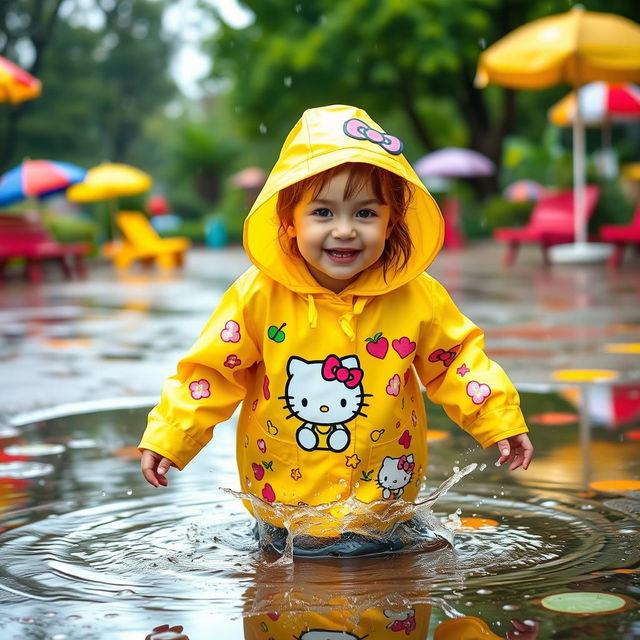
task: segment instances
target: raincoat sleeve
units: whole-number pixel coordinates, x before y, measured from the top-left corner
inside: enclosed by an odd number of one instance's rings
[[[425,279],[427,298],[433,309],[432,321],[423,323],[414,364],[430,400],[443,406],[448,416],[486,448],[499,440],[528,431],[519,404],[519,394],[501,367],[487,357],[484,351],[484,333],[460,312],[442,285],[427,276]]]
[[[159,404],[149,413],[148,424],[138,448],[152,450],[170,459],[181,469],[210,441],[215,425],[228,419],[245,396],[252,365],[261,359],[252,324],[251,311],[241,286],[236,282],[225,294],[196,342],[187,354],[178,363],[176,373],[165,381]]]

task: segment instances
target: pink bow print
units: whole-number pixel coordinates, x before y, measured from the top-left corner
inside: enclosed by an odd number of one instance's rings
[[[380,146],[392,155],[398,155],[402,153],[403,147],[402,141],[396,137],[372,128],[360,119],[352,118],[344,123],[343,131],[346,135],[358,140],[367,140]]]
[[[412,473],[414,469],[415,465],[413,462],[409,462],[406,455],[403,455],[399,458],[397,466],[398,470],[403,470],[407,473]]]
[[[358,386],[363,376],[363,371],[358,368],[349,368],[342,366],[342,363],[338,357],[334,355],[329,355],[322,364],[322,377],[326,380],[337,380],[349,388],[354,388]]]

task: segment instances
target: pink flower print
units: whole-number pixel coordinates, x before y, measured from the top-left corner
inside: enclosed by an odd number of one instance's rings
[[[411,354],[416,348],[416,343],[412,341],[407,337],[403,337],[392,341],[392,346],[395,351],[399,354],[401,358],[404,358]]]
[[[189,386],[191,397],[196,400],[207,398],[211,395],[210,390],[210,383],[204,379],[199,379],[201,380],[191,382]]]
[[[456,373],[462,377],[464,377],[470,370],[466,365],[464,362],[461,366],[456,369]]]
[[[466,391],[467,395],[472,399],[473,403],[478,405],[483,403],[486,399],[491,393],[490,387],[486,384],[475,381],[472,381],[467,384]]]
[[[261,439],[258,439],[256,443],[258,448],[263,454],[266,453],[267,448],[264,439],[260,438]]]
[[[225,363],[224,361],[224,366],[228,367],[228,368],[232,369],[240,365],[241,365],[241,360],[234,354],[232,354],[227,357]]]
[[[230,342],[235,343],[239,342],[241,336],[240,333],[240,327],[237,322],[230,320],[226,322],[224,329],[223,329],[220,334],[221,339],[225,342]]]
[[[389,381],[386,390],[387,394],[393,396],[398,396],[400,391],[400,384],[401,382],[399,374],[395,374]]]

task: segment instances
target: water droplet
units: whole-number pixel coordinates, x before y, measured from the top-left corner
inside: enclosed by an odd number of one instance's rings
[[[618,533],[625,534],[633,534],[638,533],[638,531],[633,529],[622,529],[618,530]]]
[[[481,595],[489,595],[493,593],[493,591],[489,589],[488,589],[483,588],[479,589],[475,592]]]
[[[25,624],[31,624],[35,622],[34,618],[28,617],[20,617],[19,619],[18,617],[18,622]]]
[[[595,509],[594,505],[588,504],[584,504],[586,505],[582,505],[581,508],[583,510],[593,510]]]
[[[514,611],[519,609],[520,607],[519,605],[511,604],[507,604],[502,607],[503,610],[508,611]]]
[[[487,467],[487,465],[483,463],[483,464],[480,465],[479,470],[480,471],[484,471]]]
[[[68,637],[69,636],[63,633],[62,633],[60,634],[56,634],[51,637],[51,640],[67,640]]]
[[[283,80],[285,87],[289,88],[290,87],[292,86],[292,77],[290,76],[285,76]]]
[[[259,128],[260,133],[264,135],[265,134],[267,133],[268,129],[265,123],[260,123]]]
[[[134,492],[130,489],[129,488],[126,492],[127,497],[128,496],[131,496],[133,493]]]
[[[343,486],[345,486],[347,483],[346,479],[342,478],[341,477],[338,481],[339,484]]]

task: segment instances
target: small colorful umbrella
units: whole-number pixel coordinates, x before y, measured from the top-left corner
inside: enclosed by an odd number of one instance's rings
[[[10,170],[0,177],[0,206],[8,205],[29,198],[42,198],[65,190],[70,186],[82,181],[87,173],[84,169],[69,163],[44,160],[27,160]]]
[[[618,84],[603,82],[594,82],[583,86],[577,91],[581,114],[585,126],[598,126],[611,122],[620,122],[631,121],[640,119],[640,87],[633,84]],[[555,125],[564,127],[572,125],[575,116],[576,108],[576,92],[571,92],[549,110],[549,119]]]
[[[523,179],[511,183],[504,191],[505,199],[512,202],[519,202],[536,201],[545,196],[547,192],[543,186],[532,180]]]
[[[90,169],[89,170],[84,181],[69,188],[67,192],[68,199],[74,202],[84,203],[104,201],[109,201],[111,232],[112,239],[116,237],[116,231],[114,219],[118,207],[117,198],[128,196],[138,195],[149,190],[152,185],[152,179],[148,174],[130,165],[115,163],[104,163]]]
[[[125,196],[137,195],[145,192],[152,186],[152,178],[143,171],[129,165],[112,163],[104,163],[89,170],[83,182],[72,187],[68,190],[67,195],[70,200],[76,202],[94,202],[113,199]]]
[[[453,147],[449,147],[428,154],[419,159],[414,166],[416,173],[421,177],[427,178],[436,176],[444,178],[467,177],[489,176],[494,174],[496,170],[495,165],[489,158],[474,150]]]
[[[40,81],[6,58],[0,56],[0,102],[7,102],[15,104],[38,97],[41,92],[41,85]]]

